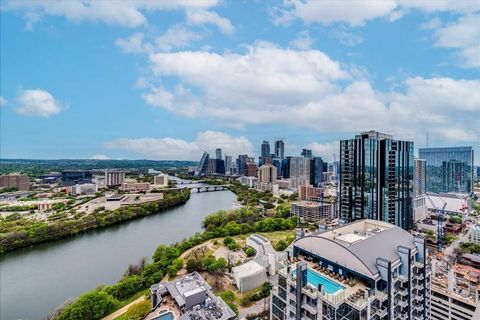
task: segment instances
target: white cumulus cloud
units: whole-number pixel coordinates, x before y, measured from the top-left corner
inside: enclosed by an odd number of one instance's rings
[[[354,27],[362,26],[367,22],[375,19],[382,18],[392,21],[396,20],[411,10],[416,10],[428,13],[442,12],[449,11],[454,13],[463,14],[471,13],[480,10],[480,2],[473,0],[411,0],[392,0],[374,1],[352,0],[347,1],[327,0],[318,1],[316,0],[293,0],[289,1],[284,1],[284,7],[273,10],[272,18],[274,23],[288,22],[295,17],[300,19],[307,23],[318,23],[324,25],[329,25],[337,22],[341,22]]]
[[[412,77],[405,79],[399,88],[388,92],[376,91],[369,81],[353,67],[345,65],[332,59],[319,50],[301,50],[283,49],[267,43],[258,43],[249,47],[244,54],[227,52],[223,54],[198,51],[187,51],[171,53],[158,53],[149,56],[153,76],[160,80],[164,77],[177,78],[178,84],[172,88],[157,87],[144,94],[145,101],[152,106],[191,117],[207,117],[219,119],[225,124],[234,123],[238,128],[250,124],[275,124],[316,130],[320,132],[356,132],[373,129],[389,132],[403,138],[410,139],[425,133],[426,129],[443,137],[447,137],[447,129],[458,132],[447,139],[459,141],[474,141],[479,127],[477,121],[480,103],[480,80],[455,79],[447,77],[436,77],[432,78]]]
[[[14,10],[23,12],[27,21],[27,28],[31,29],[34,24],[41,20],[41,17],[46,15],[55,16],[61,16],[70,21],[76,22],[89,21],[126,26],[127,27],[137,27],[147,24],[146,12],[151,12],[161,10],[196,9],[207,9],[216,6],[219,0],[186,0],[182,1],[172,0],[158,0],[154,1],[146,0],[79,0],[57,1],[25,0],[8,0],[1,9],[10,10]]]
[[[161,138],[123,138],[105,143],[105,147],[112,149],[116,149],[130,152],[134,154],[142,156],[149,159],[168,160],[199,160],[204,150],[213,155],[216,148],[222,148],[223,153],[228,155],[249,154],[253,154],[253,146],[247,138],[243,137],[233,137],[226,133],[214,131],[198,132],[196,139],[191,141],[167,137]]]
[[[434,31],[435,43],[436,46],[446,48],[451,48],[458,49],[460,60],[458,64],[467,67],[480,68],[480,14],[473,14],[460,17],[457,21],[448,24],[444,26],[437,26]]]
[[[311,149],[313,154],[316,155],[321,156],[323,160],[329,162],[333,162],[335,158],[339,161],[339,152],[340,148],[339,141],[335,141],[331,142],[324,142],[326,143],[313,142],[305,146],[309,149]]]
[[[314,42],[310,35],[310,34],[308,30],[304,30],[304,31],[298,33],[298,37],[290,42],[290,46],[297,49],[302,50],[307,50],[311,48]]]
[[[193,10],[187,10],[187,21],[192,24],[195,25],[211,24],[217,26],[221,32],[228,35],[234,33],[234,28],[230,20],[226,18],[220,16],[215,12],[206,10],[198,9]]]
[[[46,118],[61,112],[63,108],[63,104],[54,98],[48,91],[37,89],[31,90],[23,90],[17,98],[17,106],[15,109],[16,112],[22,115],[32,117],[42,117]]]

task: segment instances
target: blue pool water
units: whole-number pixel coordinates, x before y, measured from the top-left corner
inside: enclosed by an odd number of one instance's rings
[[[154,319],[156,320],[173,320],[174,318],[173,313],[171,312],[167,312],[163,314],[162,314],[159,316]]]
[[[333,281],[332,281],[316,272],[308,268],[307,269],[307,282],[311,284],[316,287],[318,287],[318,284],[322,284],[324,291],[329,294],[332,294],[340,290],[345,289],[345,287]],[[292,274],[295,275],[296,271],[295,269]]]

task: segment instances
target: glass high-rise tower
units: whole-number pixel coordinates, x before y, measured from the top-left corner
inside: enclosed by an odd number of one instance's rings
[[[413,213],[412,202],[413,194],[414,146],[413,142],[394,140],[393,136],[369,130],[358,135],[353,139],[340,141],[340,215],[342,220],[349,222],[361,219],[371,219],[380,220],[394,224],[407,230],[413,228]]]
[[[283,159],[284,157],[284,141],[281,139],[275,141],[275,157],[278,158]]]
[[[469,193],[473,191],[473,169],[474,155],[472,147],[449,147],[445,148],[419,148],[419,157],[426,160],[426,186],[427,192],[432,192],[439,193],[450,192]]]
[[[260,165],[261,165],[265,164],[267,157],[271,156],[270,155],[270,146],[269,142],[264,140],[262,143],[261,148],[261,158]]]

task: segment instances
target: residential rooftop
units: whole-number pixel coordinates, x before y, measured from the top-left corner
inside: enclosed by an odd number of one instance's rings
[[[152,312],[144,319],[156,319],[157,316],[166,310],[171,312],[181,320],[227,320],[236,319],[236,315],[228,305],[220,298],[215,296],[208,283],[197,272],[193,272],[170,282],[161,282],[152,286],[151,290]]]
[[[339,265],[362,274],[372,279],[379,277],[379,271],[377,267],[377,259],[380,258],[394,262],[401,259],[397,251],[399,245],[415,252],[417,249],[414,238],[411,234],[397,226],[381,221],[365,219],[341,226],[334,229],[321,232],[298,239],[293,246],[322,257]]]

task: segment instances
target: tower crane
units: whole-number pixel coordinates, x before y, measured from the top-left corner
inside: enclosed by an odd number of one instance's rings
[[[437,249],[439,253],[442,252],[443,248],[442,242],[443,236],[443,218],[445,213],[445,209],[447,204],[441,197],[440,199],[444,202],[442,208],[439,207],[435,205],[435,204],[428,194],[426,194],[426,196],[433,208],[435,208],[437,220]]]

